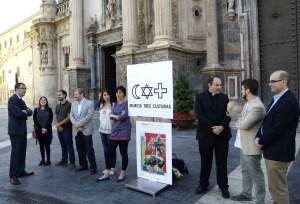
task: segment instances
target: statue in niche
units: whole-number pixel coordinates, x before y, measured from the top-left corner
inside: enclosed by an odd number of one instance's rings
[[[95,18],[91,17],[90,18],[90,22],[86,29],[86,31],[87,33],[92,32],[96,32],[98,29],[98,24],[96,20],[96,16],[95,14]]]
[[[41,53],[41,59],[42,65],[47,65],[48,63],[48,49],[45,44],[42,46]]]
[[[115,11],[116,1],[114,0],[109,0],[106,8],[106,30],[110,30],[114,25],[115,21]]]
[[[228,12],[227,13],[228,19],[233,20],[235,19],[235,13],[234,6],[235,0],[227,0],[228,6]]]

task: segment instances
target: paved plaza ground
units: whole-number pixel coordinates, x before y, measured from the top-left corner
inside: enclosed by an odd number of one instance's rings
[[[53,164],[60,160],[61,156],[61,151],[56,131],[53,131],[54,137],[51,147],[51,154],[52,166],[43,167],[38,166],[40,159],[39,146],[35,144],[35,140],[31,139],[29,133],[27,152],[26,171],[34,171],[35,175],[30,177],[20,178],[21,186],[14,186],[10,184],[8,174],[9,170],[10,144],[7,133],[7,110],[3,104],[0,108],[0,119],[1,127],[0,134],[0,176],[0,203],[81,203],[145,203],[238,203],[230,200],[225,200],[220,196],[220,192],[216,186],[216,179],[215,164],[213,168],[210,181],[210,191],[204,195],[195,195],[194,192],[198,184],[200,165],[200,159],[197,142],[195,139],[196,127],[185,130],[180,130],[172,129],[173,139],[173,151],[180,158],[184,159],[187,164],[190,173],[184,176],[182,180],[176,182],[171,186],[156,197],[129,189],[125,188],[124,184],[136,178],[136,154],[135,131],[133,127],[131,143],[129,145],[129,165],[126,174],[126,178],[124,182],[117,183],[117,175],[111,176],[111,180],[99,183],[95,182],[95,179],[100,176],[102,171],[105,167],[103,151],[98,130],[98,115],[96,110],[93,121],[95,126],[94,138],[93,136],[98,171],[97,175],[90,175],[88,171],[82,172],[75,172],[62,167],[57,167]],[[231,194],[236,194],[241,188],[241,177],[239,165],[239,150],[233,147],[234,137],[230,141],[230,149],[228,158],[229,190]],[[300,203],[300,153],[298,152],[296,160],[290,169],[288,178],[292,204]],[[120,171],[121,161],[121,157],[118,152],[117,165],[117,170]],[[28,132],[32,131],[32,116],[28,121]],[[272,203],[268,195],[265,203]],[[300,135],[297,135],[297,143],[299,144]],[[253,196],[253,201],[244,203],[256,203]],[[76,163],[78,166],[78,156]],[[235,136],[235,130],[233,132]]]

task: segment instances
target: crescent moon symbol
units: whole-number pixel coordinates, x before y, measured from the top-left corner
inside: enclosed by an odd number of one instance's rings
[[[136,90],[139,85],[137,84],[133,86],[132,90],[132,94],[135,99],[139,99],[141,98],[137,95]]]

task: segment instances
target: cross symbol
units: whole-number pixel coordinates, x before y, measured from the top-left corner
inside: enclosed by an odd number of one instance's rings
[[[154,88],[154,93],[157,93],[158,94],[158,98],[161,99],[162,99],[162,97],[163,93],[167,93],[167,88],[162,88],[162,83],[158,83],[158,88]]]

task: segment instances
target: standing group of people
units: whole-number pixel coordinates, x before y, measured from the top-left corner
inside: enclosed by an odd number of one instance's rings
[[[213,158],[215,154],[217,173],[217,183],[224,198],[230,198],[227,170],[227,161],[229,146],[229,141],[232,136],[229,124],[232,118],[237,129],[235,146],[240,148],[240,159],[242,174],[243,189],[239,195],[231,196],[231,200],[242,201],[251,201],[253,184],[255,189],[256,203],[265,203],[265,180],[261,165],[262,154],[265,159],[269,189],[275,204],[289,203],[289,197],[287,183],[287,173],[289,165],[295,158],[295,139],[299,118],[299,102],[288,88],[290,81],[290,75],[282,69],[271,74],[269,84],[271,91],[275,94],[272,101],[266,110],[258,96],[259,84],[256,79],[246,79],[241,84],[242,97],[246,102],[241,111],[236,112],[237,107],[234,102],[229,102],[228,96],[221,93],[222,83],[220,78],[216,77],[208,79],[208,90],[196,96],[195,110],[198,121],[197,137],[201,161],[200,181],[195,193],[200,194],[208,191]],[[54,120],[62,150],[62,159],[55,165],[62,166],[67,166],[71,169],[75,169],[75,157],[73,143],[72,128],[74,129],[80,167],[75,171],[82,171],[90,169],[92,176],[97,170],[92,135],[94,131],[92,120],[94,109],[94,103],[84,97],[84,89],[78,88],[74,94],[75,102],[71,103],[66,100],[67,92],[61,90],[57,92],[58,103],[53,114],[46,97],[42,96],[39,101],[39,107],[33,111],[28,108],[22,98],[26,92],[26,85],[18,82],[15,86],[15,93],[8,101],[8,113],[9,117],[8,132],[11,142],[10,182],[16,185],[20,184],[19,177],[32,175],[35,173],[25,171],[25,163],[27,140],[26,119],[33,114],[34,126],[40,146],[41,158],[39,165],[51,165],[50,154],[50,146],[52,139],[52,120]],[[111,175],[115,174],[116,158],[116,148],[119,147],[122,158],[122,167],[117,182],[123,181],[128,164],[128,148],[131,132],[131,126],[128,114],[128,103],[125,98],[126,90],[122,85],[116,88],[117,102],[113,103],[110,91],[104,89],[100,94],[100,124],[99,131],[103,146],[106,166],[102,176],[95,180],[99,182],[109,180]]]
[[[75,101],[72,103],[67,100],[67,92],[63,90],[57,91],[57,98],[59,102],[56,107],[54,113],[49,106],[47,98],[43,95],[39,100],[39,106],[32,111],[28,108],[22,98],[26,93],[27,87],[22,83],[15,84],[15,94],[10,97],[8,104],[8,113],[9,119],[8,128],[8,132],[11,142],[11,147],[10,178],[10,182],[15,185],[20,185],[19,177],[34,175],[34,172],[26,172],[25,165],[27,142],[27,126],[26,122],[29,116],[33,114],[34,128],[40,148],[41,159],[39,166],[47,166],[51,164],[50,151],[50,145],[53,139],[52,128],[52,121],[54,121],[61,147],[62,153],[61,160],[54,165],[59,166],[68,166],[68,168],[77,172],[89,170],[91,175],[96,174],[97,168],[92,136],[94,132],[94,129],[92,120],[94,112],[94,102],[85,98],[83,89],[79,88],[74,92],[74,97]],[[115,174],[116,156],[116,148],[119,146],[122,159],[122,168],[119,176],[116,182],[122,182],[125,178],[125,173],[128,163],[128,144],[130,139],[131,129],[130,120],[128,114],[128,104],[125,98],[126,94],[126,90],[122,85],[116,88],[116,95],[118,100],[115,104],[111,100],[111,96],[109,91],[105,90],[100,93],[100,127],[99,129],[104,151],[106,168],[103,172],[104,175],[95,181],[101,181],[108,180],[110,175]],[[73,133],[75,133],[75,140],[79,161],[79,169],[75,165],[75,156],[73,144]]]
[[[275,204],[289,203],[289,196],[287,182],[287,175],[288,167],[295,158],[295,143],[296,131],[299,120],[299,104],[296,98],[288,88],[290,81],[290,75],[285,71],[279,70],[271,74],[269,84],[271,91],[274,95],[272,101],[266,110],[258,96],[259,84],[257,80],[253,79],[246,79],[241,84],[241,88],[242,98],[247,101],[240,112],[234,102],[229,102],[227,95],[220,93],[222,84],[221,79],[217,77],[210,78],[208,81],[208,90],[196,96],[196,114],[198,121],[197,137],[201,161],[201,169],[199,185],[194,193],[201,194],[206,192],[209,186],[209,179],[211,171],[213,158],[214,153],[217,170],[217,183],[221,191],[223,198],[230,198],[227,171],[227,158],[231,133],[229,125],[232,118],[235,122],[235,125],[237,129],[236,140],[234,145],[240,149],[240,161],[242,173],[242,191],[239,195],[231,196],[231,200],[240,201],[251,201],[253,184],[255,189],[256,203],[260,204],[265,202],[265,193],[266,195],[264,174],[261,167],[262,154],[265,159],[269,189],[271,195]]]

